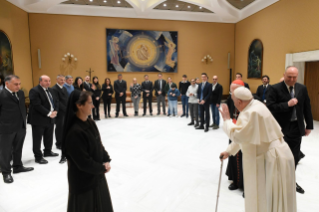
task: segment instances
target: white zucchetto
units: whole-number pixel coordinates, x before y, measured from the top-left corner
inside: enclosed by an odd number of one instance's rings
[[[236,98],[241,100],[246,101],[251,100],[253,97],[251,91],[245,87],[237,87],[239,88],[235,89],[234,94]]]

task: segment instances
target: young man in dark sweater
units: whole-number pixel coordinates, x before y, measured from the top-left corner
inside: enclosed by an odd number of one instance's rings
[[[179,90],[181,94],[180,93],[182,102],[183,115],[182,113],[181,117],[187,116],[185,117],[188,118],[188,98],[189,98],[186,94],[187,90],[190,85],[190,83],[187,79],[187,75],[183,75],[182,77],[182,81],[179,84]]]

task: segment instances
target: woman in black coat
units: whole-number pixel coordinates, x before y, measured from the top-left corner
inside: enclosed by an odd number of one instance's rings
[[[80,77],[76,77],[76,78],[73,84],[75,90],[83,91],[83,79]]]
[[[111,107],[112,96],[114,91],[112,86],[111,81],[108,77],[107,79],[106,77],[105,82],[102,86],[102,90],[103,92],[102,97],[104,105],[104,110],[105,118],[107,118],[107,113],[109,118],[110,117],[111,117],[110,113]]]
[[[74,90],[71,94],[68,102],[67,111],[63,133],[62,148],[63,155],[66,156],[68,164],[68,172],[69,194],[67,212],[113,212],[113,208],[105,174],[111,170],[110,163],[111,160],[101,141],[100,133],[94,121],[88,117],[91,113],[93,106],[91,92]]]
[[[95,86],[92,86],[93,96],[92,95],[93,99],[94,108],[92,109],[93,119],[94,120],[100,120],[100,115],[99,111],[100,103],[101,89],[101,85],[99,84],[98,77],[94,76],[93,79],[93,85]]]

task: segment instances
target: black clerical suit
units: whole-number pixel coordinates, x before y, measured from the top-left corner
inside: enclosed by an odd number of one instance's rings
[[[114,93],[112,85],[107,86],[105,83],[102,86],[102,92],[103,90],[102,98],[103,102],[104,110],[105,117],[107,117],[107,113],[110,118],[110,115],[111,105],[112,97],[113,93]],[[112,95],[109,95],[110,94]]]
[[[268,84],[267,86],[261,85],[257,88],[256,94],[255,98],[256,98],[262,102],[265,103],[267,102],[267,99],[269,88],[272,86]]]
[[[118,116],[120,108],[120,104],[122,103],[122,108],[124,117],[126,114],[127,116],[126,109],[126,97],[127,85],[126,81],[122,80],[121,81],[117,80],[114,83],[115,96],[116,100],[116,116]],[[121,97],[120,94],[122,91],[123,95]]]
[[[5,88],[2,90],[0,90],[0,165],[3,175],[11,173],[11,164],[10,166],[11,155],[13,158],[13,168],[18,168],[23,166],[21,159],[23,146],[26,133],[26,118],[25,97],[23,91],[19,90],[16,94],[11,92]]]
[[[65,87],[61,86],[61,87],[57,84],[52,87],[52,90],[57,98],[57,99],[59,102],[59,110],[56,118],[55,119],[56,128],[55,129],[56,145],[57,147],[61,147],[62,143],[62,133],[64,121],[66,113],[66,109],[69,95]]]
[[[166,93],[165,91],[166,81],[162,79],[161,78],[161,82],[160,84],[160,80],[156,80],[154,84],[155,96],[156,94],[157,100],[157,106],[158,114],[160,114],[160,104],[162,101],[163,113],[166,114],[166,111],[165,106],[166,108],[165,101],[165,97]],[[160,91],[161,91],[161,94],[157,93]]]
[[[53,133],[55,118],[52,119],[48,116],[51,111],[51,104],[53,108],[52,112],[59,110],[59,104],[58,99],[52,89],[48,88],[47,95],[45,90],[39,85],[31,89],[29,93],[30,103],[28,118],[28,122],[32,127],[33,145],[33,149],[34,155],[36,159],[40,159],[44,156],[41,151],[41,141],[43,136],[44,148],[45,146],[44,153],[51,153],[53,141]]]
[[[297,83],[294,86],[292,94],[289,87],[289,90],[284,81],[274,85],[270,87],[267,99],[267,106],[281,127],[284,135],[284,139],[289,146],[293,154],[295,161],[295,166],[297,165],[300,159],[299,155],[302,137],[305,135],[305,129],[313,129],[313,119],[311,110],[310,99],[308,95],[307,89],[304,85]],[[288,101],[293,97],[297,98],[298,102],[294,107],[288,107]],[[307,123],[305,127],[304,121]]]
[[[149,111],[151,115],[152,113],[152,103],[153,93],[152,95],[153,89],[153,83],[150,81],[144,81],[142,84],[143,100],[143,105],[144,113],[142,114],[146,114],[147,101],[149,105]],[[147,89],[150,92],[146,92]],[[146,95],[149,94],[148,96]]]
[[[199,102],[201,102],[201,100],[204,100],[206,102],[203,104],[199,104],[201,119],[201,123],[200,128],[202,128],[204,124],[204,119],[206,123],[206,129],[208,129],[210,121],[210,111],[209,113],[210,98],[212,91],[212,85],[208,82],[206,82],[203,88],[203,83],[200,83],[198,87],[197,96],[199,98]],[[205,119],[204,117],[205,115]]]

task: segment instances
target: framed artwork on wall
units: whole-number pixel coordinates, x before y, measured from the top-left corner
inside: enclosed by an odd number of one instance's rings
[[[154,72],[173,73],[177,73],[178,69],[178,32],[174,31],[157,31],[135,30],[106,29],[107,57],[107,72]]]
[[[262,76],[263,58],[263,45],[260,39],[254,39],[249,48],[248,57],[248,78],[256,78],[260,79]]]
[[[0,30],[0,76],[6,77],[5,76],[15,73],[14,72],[13,61],[12,52],[12,48],[11,43],[7,35],[4,31]]]

